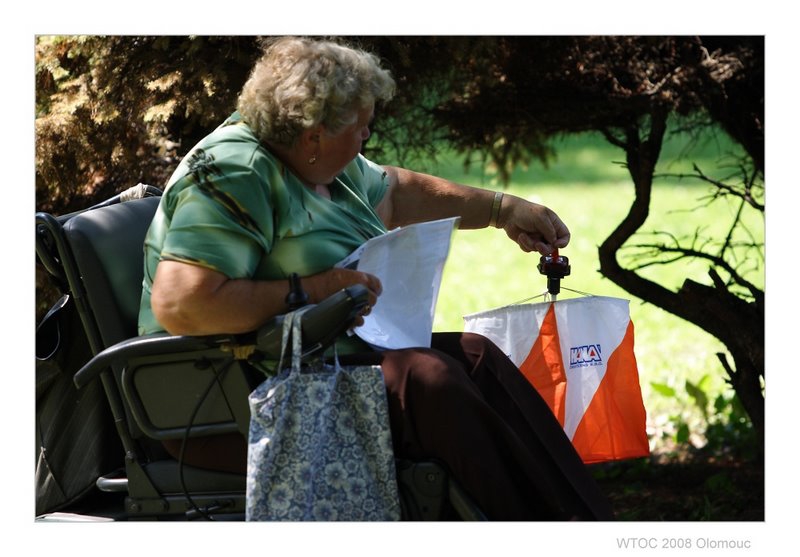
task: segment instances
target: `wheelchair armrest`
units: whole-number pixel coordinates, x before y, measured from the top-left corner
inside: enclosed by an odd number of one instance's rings
[[[125,340],[107,348],[96,355],[88,362],[74,375],[73,380],[77,388],[81,388],[88,384],[103,371],[114,364],[136,357],[164,355],[179,352],[197,351],[220,347],[233,343],[235,338],[230,335],[196,336],[174,336],[167,333],[155,333]]]
[[[364,309],[368,301],[368,289],[361,284],[348,287],[339,291],[307,310],[302,317],[303,355],[307,356],[324,349],[334,342],[337,337],[344,333],[352,326],[357,315]],[[281,349],[283,316],[278,316],[257,331],[255,343],[258,351],[270,359],[278,360]]]
[[[78,388],[85,386],[111,365],[133,358],[164,355],[180,352],[198,351],[235,345],[255,344],[256,350],[268,359],[278,360],[281,348],[283,315],[274,318],[254,333],[239,335],[175,336],[166,333],[155,333],[125,340],[105,349],[96,355],[75,374],[73,381]],[[354,285],[335,293],[304,313],[302,322],[304,355],[315,353],[325,348],[351,327],[356,316],[367,304],[368,290],[362,285]]]

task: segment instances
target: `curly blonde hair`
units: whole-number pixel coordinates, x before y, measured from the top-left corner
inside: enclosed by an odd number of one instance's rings
[[[261,141],[291,147],[303,131],[321,125],[334,134],[354,122],[358,111],[374,102],[389,100],[394,95],[395,83],[388,70],[382,69],[376,55],[331,41],[294,37],[283,37],[268,44],[261,59],[255,65],[239,96],[237,108],[245,121]]]

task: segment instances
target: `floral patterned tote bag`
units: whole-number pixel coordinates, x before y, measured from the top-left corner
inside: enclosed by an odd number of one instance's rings
[[[257,387],[249,397],[251,416],[249,435],[246,495],[246,521],[379,521],[400,520],[400,508],[385,389],[380,366],[348,366],[316,364],[300,367],[302,309],[285,316],[280,371]],[[281,369],[290,336],[293,344],[291,366]]]

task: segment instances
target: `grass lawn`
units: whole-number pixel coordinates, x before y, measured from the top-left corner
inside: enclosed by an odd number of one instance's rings
[[[701,384],[712,402],[720,393],[729,398],[733,395],[724,382],[724,373],[714,353],[725,350],[721,343],[697,327],[633,297],[600,275],[597,248],[626,214],[633,198],[633,188],[626,169],[617,162],[624,156],[598,136],[583,135],[564,139],[557,146],[557,159],[545,169],[540,163],[517,171],[505,191],[546,205],[556,211],[571,229],[572,241],[560,254],[568,256],[573,273],[562,281],[562,299],[577,296],[563,288],[628,299],[635,330],[635,350],[652,440],[673,437],[678,423],[688,424],[696,442],[701,444],[705,422],[686,391],[686,380]],[[546,281],[537,271],[538,254],[526,254],[509,241],[503,231],[493,230],[457,231],[445,271],[434,323],[435,331],[463,330],[463,315],[509,304],[544,293]],[[735,207],[722,200],[700,209],[710,189],[696,180],[662,179],[656,182],[647,230],[667,230],[677,235],[692,235],[698,228],[706,237],[721,238],[726,234]],[[642,273],[668,288],[677,289],[686,277],[708,284],[707,265],[701,262],[649,267]],[[475,167],[467,173],[457,160],[451,159],[425,169],[463,183],[494,189],[501,187]],[[685,136],[673,138],[665,144],[658,172],[675,173],[688,171],[691,163],[677,157],[692,143]],[[713,137],[694,147],[692,160],[698,162],[706,173],[712,173],[719,160],[723,160],[731,146]],[[748,220],[749,232],[760,241],[764,241],[763,220],[759,214]],[[762,260],[755,260],[749,280],[764,287],[764,268]],[[652,389],[653,382],[674,388],[675,396],[667,396]]]

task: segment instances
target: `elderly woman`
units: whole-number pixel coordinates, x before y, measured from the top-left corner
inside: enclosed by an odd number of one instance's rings
[[[269,44],[238,98],[238,110],[187,154],[169,182],[145,244],[145,280],[140,315],[140,334],[161,331],[188,335],[251,332],[277,314],[285,313],[290,273],[297,273],[313,304],[345,287],[361,283],[370,290],[370,304],[380,304],[381,284],[375,276],[333,266],[368,239],[400,225],[459,215],[461,228],[501,227],[523,250],[546,254],[569,243],[569,230],[553,211],[520,198],[462,185],[402,168],[376,165],[359,154],[368,136],[376,102],[388,101],[394,93],[394,80],[373,55],[334,42],[284,37]],[[611,511],[549,409],[505,355],[484,338],[476,335],[435,333],[430,348],[376,352],[352,335],[337,344],[344,363],[380,364],[384,372],[395,454],[407,458],[436,458],[443,461],[491,519],[610,519]],[[197,466],[242,471],[246,461],[246,441],[240,436],[193,440],[184,459]],[[179,448],[167,445],[173,455]]]

